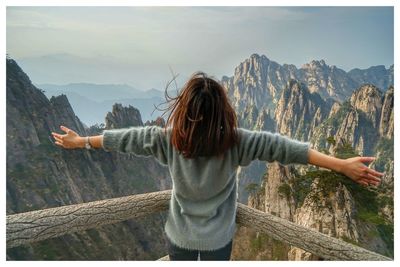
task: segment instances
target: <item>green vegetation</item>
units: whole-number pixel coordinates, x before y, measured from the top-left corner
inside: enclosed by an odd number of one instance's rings
[[[385,255],[392,258],[394,257],[394,225],[392,224],[381,224],[377,226],[378,231],[380,236],[383,240],[387,246],[387,248],[391,252]]]
[[[343,143],[338,145],[334,153],[334,156],[338,158],[344,159],[353,157],[360,156],[359,153],[356,152],[350,143],[346,142]]]
[[[281,184],[278,188],[278,193],[282,196],[287,198],[288,200],[291,195],[291,188],[289,184],[285,182]]]
[[[339,127],[340,124],[348,113],[355,109],[351,106],[349,99],[348,101],[343,102],[336,114],[327,120],[326,122],[328,125],[332,125],[335,128]]]
[[[375,164],[377,170],[380,171],[384,171],[386,165],[388,161],[388,159],[392,159],[393,161],[394,155],[394,140],[393,138],[381,137],[378,142],[375,148],[375,153],[376,155],[379,151],[381,153],[379,157],[376,159]]]
[[[287,258],[288,249],[289,249],[288,245],[280,241],[275,240],[264,233],[257,232],[255,236],[250,238],[250,252],[253,259],[257,255],[262,260],[286,260]]]
[[[250,194],[255,193],[259,186],[257,183],[248,183],[245,188],[246,191]]]
[[[376,213],[369,211],[365,209],[363,209],[358,212],[358,218],[362,220],[363,221],[368,222],[379,225],[380,224],[384,225],[385,223],[385,222],[384,218]]]
[[[265,245],[269,239],[267,235],[262,233],[258,233],[255,238],[250,241],[250,246],[253,251],[258,251],[262,249],[263,247],[263,245]]]
[[[348,243],[350,243],[357,246],[360,246],[360,244],[356,241],[352,239],[345,236],[341,236],[340,238],[344,241]]]
[[[385,242],[390,251],[393,251],[393,224],[389,223],[380,212],[382,208],[388,205],[393,205],[393,199],[385,193],[385,189],[381,187],[378,188],[361,186],[342,174],[328,170],[313,169],[309,168],[304,175],[295,174],[295,179],[289,184],[283,184],[279,189],[283,194],[287,192],[291,185],[292,191],[291,191],[298,207],[302,205],[306,196],[311,198],[314,203],[318,205],[321,201],[321,197],[327,197],[331,194],[336,192],[338,186],[343,185],[348,189],[355,201],[355,205],[357,210],[357,219],[363,222],[375,225],[377,230],[371,230],[370,236],[373,237],[379,235]],[[350,144],[346,142],[338,145],[334,153],[335,157],[344,159],[357,156],[360,156],[353,148]],[[378,149],[389,151],[393,149],[392,140],[386,139],[381,139],[377,146]],[[311,183],[318,178],[318,183],[317,190],[311,190]],[[342,239],[347,242],[352,243],[357,245],[355,241],[344,237]],[[331,143],[335,140],[328,136],[327,141]]]
[[[59,255],[59,251],[57,251],[55,247],[48,242],[38,242],[37,245],[37,250],[35,251],[37,255],[40,255],[40,259],[43,260],[57,260],[57,255]]]
[[[335,142],[334,136],[328,136],[330,137],[326,138],[326,140],[328,143],[328,144],[332,145],[336,145],[336,140]]]

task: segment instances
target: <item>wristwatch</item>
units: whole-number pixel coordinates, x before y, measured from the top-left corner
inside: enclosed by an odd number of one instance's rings
[[[87,149],[91,149],[92,147],[89,141],[89,136],[88,136],[84,139],[86,140],[85,143],[85,148]]]

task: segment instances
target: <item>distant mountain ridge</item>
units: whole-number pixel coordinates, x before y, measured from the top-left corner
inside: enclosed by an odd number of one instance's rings
[[[154,88],[146,91],[139,90],[131,86],[122,84],[102,84],[80,83],[71,83],[66,85],[44,84],[35,85],[40,89],[44,90],[44,94],[50,99],[52,96],[56,96],[64,93],[68,98],[75,112],[82,121],[88,126],[96,124],[104,123],[104,116],[112,107],[116,103],[120,103],[127,106],[130,105],[134,106],[140,110],[144,121],[150,120],[154,120],[163,113],[153,108],[164,101],[164,92],[161,91]]]
[[[311,93],[316,92],[324,99],[332,98],[333,100],[341,102],[351,96],[352,92],[364,84],[373,84],[385,90],[391,85],[393,85],[394,78],[394,70],[393,65],[387,69],[383,66],[375,66],[364,70],[356,69],[347,72],[333,65],[327,65],[324,60],[315,60],[305,64],[300,68],[290,64],[280,64],[271,60],[264,55],[253,54],[235,68],[234,75],[230,77],[226,76],[222,76],[222,82],[228,90],[231,100],[238,111],[242,111],[247,105],[254,105],[258,108],[265,107],[274,110],[281,92],[289,80],[293,79],[304,83]]]
[[[57,84],[35,84],[35,86],[42,89],[47,90],[51,92],[56,91],[64,93],[69,92],[73,92],[98,102],[106,101],[112,99],[121,98],[144,98],[159,97],[163,97],[164,93],[161,91],[154,88],[145,91],[137,89],[129,85],[123,84],[106,84],[84,83],[70,83],[61,85]]]

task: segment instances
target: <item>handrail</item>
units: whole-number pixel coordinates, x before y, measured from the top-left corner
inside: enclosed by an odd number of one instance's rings
[[[153,213],[168,210],[171,190],[134,195],[91,202],[8,215],[6,219],[7,248],[13,247],[63,235],[69,233],[98,227],[102,225],[112,224],[134,218],[143,217]],[[300,248],[328,260],[394,260],[387,257],[324,234],[262,211],[238,203],[236,223],[267,234],[275,239]]]

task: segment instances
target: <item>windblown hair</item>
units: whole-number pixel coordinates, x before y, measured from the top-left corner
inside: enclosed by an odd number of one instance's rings
[[[166,123],[165,128],[171,127],[171,144],[187,158],[218,156],[222,156],[224,152],[239,142],[236,129],[237,125],[237,119],[236,114],[229,101],[226,91],[222,85],[202,72],[195,72],[176,97],[170,97],[167,92],[168,84],[165,93],[169,105],[166,111],[171,110]]]

